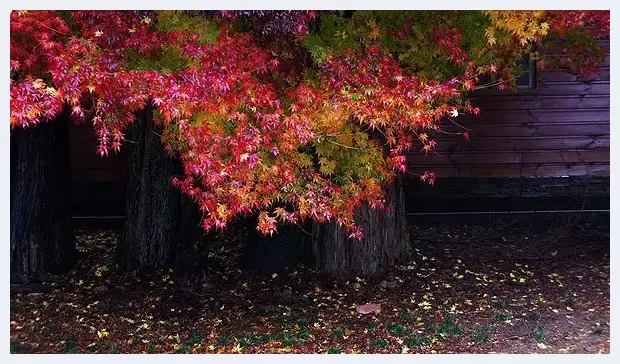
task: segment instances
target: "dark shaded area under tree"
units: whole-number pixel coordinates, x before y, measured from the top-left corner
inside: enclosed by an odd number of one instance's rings
[[[258,275],[264,275],[281,272],[287,269],[293,269],[300,263],[308,263],[311,252],[311,236],[308,231],[311,225],[307,223],[305,228],[294,225],[282,225],[278,226],[278,232],[271,236],[265,236],[259,233],[256,229],[256,218],[247,218],[244,222],[249,233],[247,239],[240,262],[241,266],[250,273]]]

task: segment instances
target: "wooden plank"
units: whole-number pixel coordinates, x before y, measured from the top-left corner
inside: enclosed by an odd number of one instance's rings
[[[473,104],[481,109],[484,114],[489,111],[500,110],[504,111],[511,110],[551,109],[594,109],[598,108],[605,109],[609,109],[610,105],[610,97],[607,95],[594,95],[574,96],[570,95],[564,96],[548,96],[526,95],[499,95],[495,96],[490,96],[482,98],[478,97],[471,100]]]
[[[460,197],[447,198],[440,194],[434,198],[414,198],[406,197],[406,212],[450,212],[473,211],[489,212],[490,211],[522,211],[535,210],[539,211],[566,210],[595,209],[609,209],[609,198],[605,198],[589,197],[584,200],[583,195],[572,197],[537,197],[523,198],[511,196],[498,198],[482,196],[478,197]],[[421,218],[416,215],[416,219]],[[441,218],[445,221],[445,216]]]
[[[576,81],[574,82],[546,82],[539,86],[536,92],[540,95],[610,95],[610,89],[609,82],[601,81],[594,81],[590,83]]]
[[[603,61],[601,63],[599,67],[602,68],[609,67],[610,63],[610,55],[609,44],[607,44],[602,47],[605,53],[605,57]],[[567,55],[559,49],[555,50],[557,51],[551,51],[549,52],[545,51],[541,52],[544,53],[549,57],[553,57],[557,58],[564,57]]]
[[[609,81],[595,81],[589,82],[571,81],[569,82],[546,82],[540,83],[536,89],[528,90],[520,90],[508,89],[501,91],[495,88],[481,89],[472,94],[473,97],[479,97],[505,95],[589,95],[610,95]]]
[[[610,163],[610,150],[588,150],[586,151],[530,151],[521,153],[522,163],[527,164],[542,164],[565,163],[577,164],[582,163],[588,164],[595,163]]]
[[[600,63],[599,68],[609,68],[610,66],[610,56],[609,52],[606,52],[606,55],[603,61]],[[562,54],[557,54],[554,56],[559,57],[565,56]]]
[[[529,178],[499,178],[490,177],[486,178],[437,178],[436,183],[432,186],[415,179],[407,179],[407,194],[416,198],[428,198],[432,199],[437,197],[454,198],[487,196],[500,197],[524,197],[583,196],[587,189],[588,196],[597,196],[609,198],[610,194],[610,182],[609,177],[596,178],[590,177],[562,178],[551,177]]]
[[[597,95],[569,96],[563,95],[565,96],[539,96],[540,103],[539,108],[544,109],[573,109],[577,108],[582,109],[594,109],[596,108],[609,109],[610,105],[610,97],[606,95],[601,96]],[[577,98],[578,102],[574,103]]]
[[[548,137],[557,136],[603,136],[610,135],[610,124],[607,122],[587,122],[583,123],[542,123],[520,124],[516,123],[498,124],[487,124],[481,123],[468,125],[470,139],[493,137],[536,137],[543,136]],[[443,125],[440,130],[453,133],[463,132],[465,129],[455,125]]]
[[[610,159],[610,154],[609,150],[588,150],[586,151],[502,151],[478,152],[466,152],[420,155],[416,154],[408,156],[408,162],[410,166],[423,165],[463,165],[482,164],[487,165],[496,164],[498,168],[503,168],[504,165],[515,164],[550,164],[609,163]]]
[[[594,122],[610,122],[610,109],[562,109],[558,110],[554,109],[539,109],[537,110],[495,110],[481,111],[479,118],[469,114],[464,114],[458,117],[457,122],[464,125],[487,123],[496,124],[518,123],[521,124],[544,123],[560,123],[564,124],[574,122],[582,123],[591,121]],[[450,120],[445,120],[444,123],[449,124]]]
[[[462,138],[436,138],[437,142],[437,147],[436,149],[439,153],[451,151],[511,151],[534,150],[580,150],[603,149],[609,149],[610,145],[610,140],[609,136],[595,136],[591,137],[587,136],[568,136],[564,137],[517,137],[473,139],[467,141]],[[411,154],[417,154],[414,150]]]
[[[542,82],[563,82],[586,81],[610,81],[610,69],[607,67],[601,69],[597,75],[589,79],[585,79],[579,75],[567,69],[555,69],[539,70],[538,75],[538,79]]]
[[[571,166],[562,164],[532,165],[509,165],[499,168],[495,165],[430,166],[411,166],[410,172],[420,174],[427,170],[435,173],[437,177],[540,177],[582,176],[584,175],[609,176],[611,166],[607,163],[599,164],[594,164],[584,165],[583,164]]]
[[[407,156],[408,165],[413,166],[423,165],[430,166],[461,165],[467,165],[480,163],[485,164],[496,164],[500,166],[507,164],[518,164],[522,163],[522,158],[519,152],[508,151],[504,152],[492,151],[493,152],[465,153],[467,152],[431,154],[427,155],[413,154]]]

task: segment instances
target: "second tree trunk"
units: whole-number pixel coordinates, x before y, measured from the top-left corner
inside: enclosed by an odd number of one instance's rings
[[[361,241],[349,240],[346,232],[335,223],[315,224],[313,228],[313,245],[314,267],[327,277],[334,279],[348,279],[356,277],[369,278],[379,278],[386,274],[389,268],[407,259],[410,253],[410,245],[405,214],[403,190],[401,183],[398,181],[389,187],[387,193],[387,207],[391,208],[391,212],[381,209],[374,210],[364,205],[357,213],[356,221],[363,229],[364,237]]]
[[[186,234],[190,229],[187,212],[193,208],[192,203],[184,203],[180,191],[172,185],[172,177],[182,174],[181,161],[166,154],[160,135],[152,119],[152,110],[148,109],[139,115],[132,130],[128,164],[128,178],[126,202],[126,219],[119,247],[119,260],[126,269],[137,270],[167,268],[175,266],[178,251]]]

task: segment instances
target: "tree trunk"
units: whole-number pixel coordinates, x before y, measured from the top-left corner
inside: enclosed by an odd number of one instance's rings
[[[18,128],[12,131],[10,143],[11,162],[10,171],[10,193],[11,223],[10,261],[11,283],[21,283],[35,281],[48,274],[64,273],[75,262],[76,254],[72,225],[72,203],[70,157],[69,152],[68,113],[65,112],[55,120],[24,129]]]
[[[382,209],[375,210],[365,206],[358,211],[356,220],[364,230],[364,238],[360,241],[349,240],[346,232],[335,223],[315,224],[313,228],[313,249],[314,267],[326,276],[333,279],[349,279],[354,277],[371,278],[379,278],[386,274],[389,268],[407,259],[410,253],[410,244],[404,206],[404,197],[402,185],[398,179],[395,184],[389,186],[387,193],[387,206],[393,210],[389,213]]]
[[[126,201],[126,219],[118,252],[121,265],[128,270],[147,270],[173,267],[176,262],[176,257],[180,244],[184,238],[183,229],[187,230],[186,211],[192,207],[191,203],[184,203],[180,191],[172,185],[172,177],[182,173],[181,163],[178,159],[170,156],[165,152],[161,138],[152,119],[152,110],[148,109],[139,114],[131,133],[131,142],[128,160],[128,177]]]

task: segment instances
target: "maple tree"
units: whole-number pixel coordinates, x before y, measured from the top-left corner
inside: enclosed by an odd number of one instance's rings
[[[319,223],[333,221],[344,227],[351,238],[361,239],[364,233],[355,221],[355,212],[365,204],[373,208],[385,207],[385,186],[393,183],[398,174],[407,172],[407,154],[417,151],[432,153],[436,144],[433,137],[440,120],[466,113],[477,114],[481,111],[467,100],[468,94],[486,82],[501,88],[511,87],[519,73],[517,62],[527,53],[543,67],[563,66],[586,75],[595,74],[604,55],[595,42],[609,35],[609,11],[412,11],[300,12],[100,11],[12,11],[11,16],[11,127],[28,127],[55,118],[67,104],[74,119],[92,121],[100,142],[98,152],[103,155],[120,149],[126,131],[139,111],[154,106],[154,121],[163,127],[163,141],[169,153],[177,153],[183,164],[184,175],[174,179],[174,184],[201,207],[204,229],[223,229],[236,216],[258,212],[258,230],[267,235],[276,231],[278,223],[299,223],[309,218]],[[557,59],[534,48],[538,45],[563,47],[568,56]],[[433,184],[435,176],[430,170],[418,177]]]

